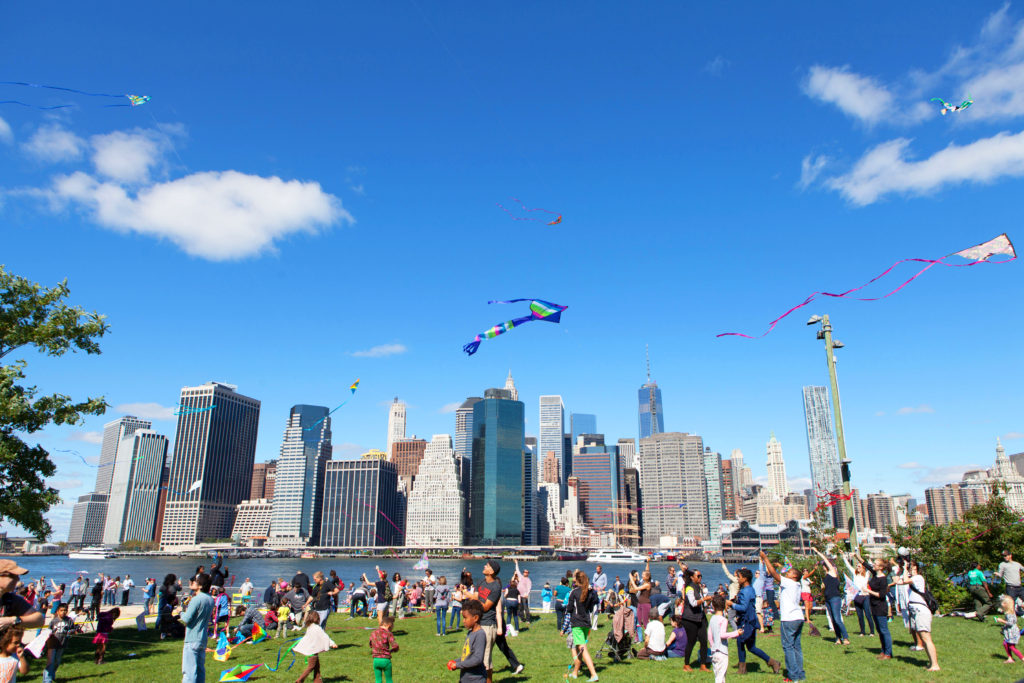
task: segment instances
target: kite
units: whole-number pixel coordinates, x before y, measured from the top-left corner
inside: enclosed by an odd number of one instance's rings
[[[197,407],[188,407],[181,403],[173,412],[173,415],[179,416],[197,414],[212,410],[217,407],[216,404],[201,408]]]
[[[229,643],[227,635],[225,631],[221,631],[217,643],[213,656],[218,661],[227,661],[230,656],[232,648]]]
[[[0,85],[29,87],[31,88],[55,90],[70,93],[91,97],[120,99],[128,98],[129,102],[103,105],[105,107],[135,107],[140,106],[150,101],[150,96],[146,95],[96,93],[58,86],[44,85],[26,82],[0,81]],[[43,106],[16,100],[0,101],[0,104],[13,104],[43,110],[50,110],[71,107],[75,106],[70,104]]]
[[[843,501],[852,500],[853,496],[852,492],[848,494],[842,494],[818,490],[822,491],[816,494],[819,500],[819,502],[812,513],[816,513],[825,509],[836,505]]]
[[[267,638],[267,632],[259,624],[254,622],[252,632],[251,631],[252,644],[255,644],[261,642]]]
[[[171,493],[174,493],[178,495],[186,496],[199,489],[202,484],[202,479],[198,479],[184,492],[180,491],[169,486],[162,486],[157,490],[166,489]]]
[[[931,102],[939,102],[942,106],[940,111],[943,116],[947,114],[947,112],[958,112],[966,109],[973,104],[973,99],[968,95],[966,99],[959,105],[953,105],[938,97],[931,98]]]
[[[292,651],[301,639],[301,637],[294,639],[291,645],[282,651],[280,646],[277,660],[274,667],[270,667],[269,663],[265,665],[267,669],[273,672],[277,672],[279,668],[281,661],[283,655],[287,655],[288,653],[292,653],[292,659],[286,670],[289,670],[295,664],[295,655]]]
[[[541,208],[528,208],[521,200],[514,198],[510,198],[522,207],[523,212],[527,213],[531,213],[540,211],[557,217],[552,220],[529,216],[517,216],[509,209],[498,203],[497,206],[510,215],[513,220],[537,222],[542,222],[550,226],[562,223],[562,215],[556,212]]]
[[[661,509],[680,509],[685,507],[686,503],[678,503],[674,504],[664,505],[629,508],[638,511]]]
[[[54,452],[59,452],[72,454],[76,456],[86,465],[90,467],[99,468],[110,466],[114,464],[114,462],[112,462],[96,465],[89,463],[78,451],[65,449],[53,449]]]
[[[304,431],[310,431],[325,420],[329,416],[346,404],[349,399],[347,399],[322,418],[309,427],[304,429]],[[357,379],[349,388],[353,395],[354,395],[361,379]]]
[[[494,326],[486,331],[477,335],[473,341],[463,346],[463,351],[471,356],[476,352],[483,338],[493,338],[527,322],[538,320],[556,323],[560,323],[560,314],[569,307],[537,299],[521,298],[505,301],[488,301],[488,304],[504,304],[530,301],[531,315],[516,318]]]
[[[247,681],[252,674],[262,665],[259,664],[249,667],[238,665],[228,670],[222,671],[219,682],[230,682]]]
[[[429,568],[429,561],[428,556],[425,550],[420,560],[413,566],[413,569],[418,571],[421,570],[425,570]]]
[[[716,337],[737,336],[749,339],[761,338],[769,334],[780,321],[795,311],[811,303],[820,295],[836,298],[844,298],[874,283],[887,275],[899,265],[906,262],[914,262],[927,264],[899,286],[883,295],[869,298],[851,297],[854,301],[877,301],[888,297],[898,292],[935,265],[950,267],[969,267],[983,263],[990,264],[998,264],[1010,262],[1017,258],[1013,245],[1005,233],[986,242],[947,255],[937,259],[908,258],[899,260],[879,275],[864,284],[840,293],[824,292],[814,292],[799,304],[791,308],[771,322],[767,330],[759,336],[753,336],[736,332],[719,333]],[[967,263],[946,263],[945,259],[959,257],[968,261]],[[998,255],[1009,257],[998,260],[989,260]]]

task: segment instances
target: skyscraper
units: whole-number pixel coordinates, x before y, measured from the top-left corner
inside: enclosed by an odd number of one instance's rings
[[[743,489],[750,488],[753,484],[753,478],[751,468],[745,465],[743,453],[740,449],[733,449],[731,455],[732,466],[734,479],[734,485],[736,489],[737,496],[742,496]]]
[[[543,459],[541,479],[541,483],[553,483],[558,484],[560,480],[559,473],[559,462],[554,452],[549,452]]]
[[[178,418],[174,444],[175,449],[160,542],[163,548],[197,545],[207,538],[222,539],[230,537],[236,507],[250,491],[261,401],[237,393],[237,387],[219,382],[209,382],[199,386],[182,388],[180,402],[184,411]]]
[[[571,413],[570,416],[572,439],[572,444],[576,444],[579,436],[583,434],[597,434],[597,428],[596,415],[591,414]]]
[[[394,463],[375,459],[328,461],[325,468],[324,498],[320,537],[322,546],[362,548],[400,544],[403,531],[395,525],[399,511],[397,483],[397,472]]]
[[[704,449],[702,437],[688,433],[668,432],[641,439],[637,456],[643,502],[643,536],[645,545],[658,546],[662,536],[709,538],[708,504],[704,470]]]
[[[636,439],[632,438],[619,438],[617,444],[621,464],[623,469],[636,467],[634,462],[636,451]]]
[[[601,532],[613,532],[615,528],[621,482],[619,477],[620,469],[617,446],[597,445],[596,441],[586,445],[578,446],[573,460],[574,470],[573,475],[577,478],[582,521],[593,530]]]
[[[407,545],[424,546],[460,546],[463,542],[464,498],[459,484],[455,453],[450,435],[433,435],[419,465],[414,486],[408,498],[405,529]]]
[[[511,374],[511,370],[509,370],[504,387],[507,392],[508,390],[511,399],[516,401],[519,400],[518,395],[518,391],[515,386],[513,378]]]
[[[96,477],[95,493],[109,495],[117,451],[122,440],[138,429],[150,429],[153,424],[149,421],[140,419],[134,416],[128,415],[104,424],[100,460]]]
[[[726,459],[721,461],[722,483],[722,513],[723,519],[732,520],[737,519],[738,496],[736,490],[734,476],[733,463],[731,459]]]
[[[484,399],[480,397],[468,397],[456,411],[455,416],[456,420],[454,445],[461,489],[465,500],[463,526],[464,532],[468,525],[471,503],[470,487],[471,477],[473,426],[473,406]]]
[[[709,528],[709,538],[713,540],[720,540],[720,524],[723,517],[723,504],[724,494],[722,480],[722,462],[720,454],[706,447],[703,459],[704,474],[707,493],[707,505]]]
[[[414,437],[398,439],[392,443],[392,452],[389,459],[395,463],[399,476],[410,478],[415,477],[426,450],[428,446],[426,440]]]
[[[298,547],[318,544],[319,536],[325,464],[332,456],[331,418],[327,407],[301,404],[291,407],[277,462],[269,543],[273,547]]]
[[[523,458],[523,526],[522,545],[538,545],[537,514],[537,503],[538,471],[536,455],[537,441],[535,437],[526,437],[524,441]]]
[[[523,465],[525,438],[524,403],[512,400],[509,392],[503,389],[487,389],[483,400],[475,405],[473,419],[474,429],[472,471],[472,506],[468,542],[473,545],[518,545],[522,543],[524,494]],[[541,425],[541,439],[544,440],[544,424]]]
[[[389,409],[388,430],[386,450],[389,459],[392,457],[392,445],[395,440],[404,439],[406,435],[406,404],[395,397],[395,398]]]
[[[68,543],[72,545],[95,545],[103,542],[104,528],[107,510],[108,495],[104,494],[90,493],[79,497],[73,508],[69,531]]]
[[[783,457],[781,444],[772,431],[767,447],[767,454],[766,465],[768,476],[768,487],[773,498],[781,500],[788,495],[789,489]]]
[[[634,547],[639,546],[642,538],[642,501],[640,493],[639,474],[637,469],[633,467],[623,468],[622,500],[619,507],[621,512],[618,533],[616,534],[618,542],[625,546]]]
[[[638,390],[639,412],[639,438],[643,439],[664,432],[664,421],[661,391],[656,382],[649,380]]]
[[[561,396],[557,395],[545,395],[539,397],[540,410],[539,423],[539,453],[541,458],[546,458],[549,453],[554,453],[559,465],[560,505],[566,494],[566,484],[567,478],[571,472],[570,465],[571,451],[566,453],[564,447],[564,408]]]
[[[137,429],[121,440],[115,457],[103,539],[104,544],[116,545],[129,541],[143,541],[148,542],[153,540],[159,494],[160,481],[167,455],[168,438],[149,429]]]
[[[803,398],[809,458],[814,491],[836,492],[842,487],[840,463],[832,426],[832,417],[829,404],[829,389],[824,386],[803,386]]]
[[[257,500],[263,498],[273,501],[276,478],[277,459],[266,462],[254,464],[252,481],[248,500]]]

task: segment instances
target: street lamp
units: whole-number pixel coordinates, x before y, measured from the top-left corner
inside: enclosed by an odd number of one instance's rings
[[[841,407],[835,363],[834,350],[846,346],[841,342],[832,338],[832,327],[828,315],[820,316],[814,315],[807,321],[808,325],[821,324],[816,337],[823,340],[825,344],[827,363],[829,373],[837,443],[841,466],[842,486],[842,494],[844,498],[844,507],[846,514],[846,528],[849,534],[850,551],[856,551],[858,540],[856,524],[854,513],[854,504],[851,494],[850,471],[850,461],[847,457],[843,427]]]

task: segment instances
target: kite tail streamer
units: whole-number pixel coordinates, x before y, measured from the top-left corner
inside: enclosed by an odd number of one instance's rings
[[[463,346],[463,350],[467,355],[471,356],[476,353],[481,343],[481,339],[478,335],[473,341]]]
[[[7,104],[13,104],[44,111],[65,108],[70,108],[74,106],[69,104],[61,105],[53,105],[49,106],[37,105],[15,100],[7,100],[5,101],[0,101],[0,105]]]

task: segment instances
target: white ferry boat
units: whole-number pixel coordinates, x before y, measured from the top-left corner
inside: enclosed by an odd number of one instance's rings
[[[648,560],[647,556],[622,548],[616,549],[599,549],[590,553],[586,558],[586,562],[590,563],[605,564],[628,564],[643,563]]]
[[[92,547],[87,547],[75,552],[69,553],[68,558],[75,560],[100,560],[113,558],[117,556],[112,549],[101,546],[94,546]]]

